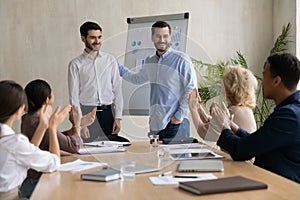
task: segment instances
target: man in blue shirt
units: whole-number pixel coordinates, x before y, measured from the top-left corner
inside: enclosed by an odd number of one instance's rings
[[[275,54],[268,57],[268,62],[263,73],[263,86],[264,96],[275,101],[276,106],[274,110],[266,120],[261,128],[254,133],[250,134],[243,130],[233,123],[223,123],[229,120],[227,115],[222,114],[218,108],[214,108],[215,116],[220,119],[221,115],[227,119],[220,120],[223,126],[223,130],[217,142],[220,147],[228,152],[234,160],[248,160],[255,156],[254,164],[265,169],[285,177],[294,181],[300,183],[300,93],[297,89],[300,73],[300,67],[299,60],[293,55],[286,53]]]
[[[145,62],[140,71],[134,72],[119,64],[120,75],[126,80],[134,84],[142,84],[148,82],[150,83],[150,119],[149,123],[150,129],[150,134],[158,134],[160,139],[167,138],[173,139],[174,137],[181,138],[189,137],[189,122],[187,118],[188,112],[187,96],[196,86],[196,80],[192,63],[189,57],[182,52],[174,50],[170,47],[171,39],[171,28],[169,24],[163,21],[157,21],[152,26],[152,37],[151,37],[156,49],[156,54],[146,58]]]

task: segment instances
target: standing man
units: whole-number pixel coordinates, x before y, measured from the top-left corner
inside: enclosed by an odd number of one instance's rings
[[[255,156],[255,165],[275,173],[299,183],[300,183],[300,91],[296,91],[300,75],[300,64],[298,59],[293,55],[286,53],[272,55],[267,59],[268,63],[263,73],[263,81],[262,81],[264,96],[269,99],[273,99],[276,105],[273,112],[266,120],[261,128],[251,134],[240,128],[232,122],[229,126],[229,116],[225,114],[215,107],[215,116],[223,127],[223,130],[217,142],[220,147],[228,152],[234,160],[248,160]]]
[[[101,138],[101,139],[105,136],[110,139],[113,134],[117,134],[120,130],[120,121],[122,116],[123,102],[121,86],[121,79],[119,74],[117,61],[113,56],[107,53],[100,51],[100,49],[102,42],[102,29],[98,24],[88,21],[81,25],[80,29],[81,39],[85,46],[83,53],[79,56],[70,61],[68,71],[69,99],[71,104],[81,108],[80,112],[89,112],[93,107],[97,107],[96,116],[100,126],[97,130],[90,133],[85,127],[80,131],[85,142],[89,142]]]
[[[188,112],[187,95],[196,87],[194,70],[190,58],[182,52],[174,50],[170,47],[171,41],[171,28],[169,24],[163,21],[157,21],[152,26],[152,40],[156,49],[156,53],[153,55],[146,58],[145,62],[140,71],[134,72],[123,66],[119,65],[120,75],[126,80],[134,84],[142,84],[150,81],[150,119],[149,123],[150,129],[150,134],[158,134],[160,139],[168,138],[168,139],[189,137],[189,122],[187,118]]]

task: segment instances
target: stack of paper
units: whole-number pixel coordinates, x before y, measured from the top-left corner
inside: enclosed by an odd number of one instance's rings
[[[175,177],[173,176],[155,176],[149,177],[149,178],[153,184],[154,185],[168,185],[179,184],[179,182],[191,181],[195,181],[206,180],[216,179],[217,177],[210,173],[205,173],[207,174],[195,174],[180,176]],[[180,177],[182,178],[179,178]]]
[[[126,150],[122,147],[115,146],[112,146],[108,147],[97,147],[83,148],[79,149],[78,154],[97,154],[102,153],[119,152],[123,152]]]
[[[96,167],[102,166],[106,166],[107,164],[108,163],[96,162],[91,162],[83,161],[79,159],[76,160],[72,162],[69,162],[62,164],[58,171],[63,171],[78,172],[84,170],[90,169]]]
[[[85,146],[101,147],[105,147],[118,146],[129,146],[130,144],[130,142],[126,142],[112,141],[93,141],[95,142],[84,143]]]

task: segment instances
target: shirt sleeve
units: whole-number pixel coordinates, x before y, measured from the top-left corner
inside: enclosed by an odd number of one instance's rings
[[[255,132],[250,134],[240,128],[236,135],[230,130],[223,130],[218,140],[217,145],[218,145],[229,153],[234,160],[246,160],[250,159],[255,156],[258,156],[271,151],[275,149],[278,149],[292,142],[295,138],[295,134],[299,134],[294,130],[298,130],[298,123],[296,114],[290,109],[282,108],[284,109],[277,110],[276,113],[272,113],[269,117],[265,122],[264,125]]]
[[[122,87],[122,81],[119,72],[119,67],[117,61],[115,60],[113,65],[112,68],[112,91],[114,95],[114,99],[113,99],[115,106],[115,118],[118,119],[122,119],[123,102]]]
[[[147,76],[146,71],[144,69],[145,64],[138,72],[134,72],[130,70],[126,67],[118,63],[118,65],[120,76],[127,81],[132,83],[138,85],[148,82],[149,80]]]
[[[60,167],[60,159],[56,155],[51,153],[47,151],[43,151],[29,142],[28,138],[21,134],[20,133],[17,137],[18,142],[18,146],[16,146],[14,153],[15,158],[17,163],[23,166],[25,166],[29,169],[30,168],[40,172],[52,172],[56,170]]]
[[[68,69],[68,78],[69,96],[69,101],[71,105],[74,105],[78,107],[79,113],[82,118],[82,112],[80,107],[79,96],[80,87],[79,84],[80,84],[79,77],[79,70],[75,63],[71,61],[69,64]]]
[[[181,121],[183,120],[183,116],[187,116],[189,108],[188,107],[188,103],[187,99],[188,95],[196,86],[197,85],[196,78],[195,72],[193,68],[193,65],[190,59],[186,56],[183,60],[183,61],[180,72],[182,76],[183,92],[179,100],[179,107],[173,116],[177,119]]]
[[[60,146],[60,149],[71,153],[77,153],[81,146],[83,146],[83,142],[81,138],[78,134],[66,135],[60,132],[57,132],[58,141]],[[43,136],[45,137],[49,137],[49,133],[47,129],[47,135]]]

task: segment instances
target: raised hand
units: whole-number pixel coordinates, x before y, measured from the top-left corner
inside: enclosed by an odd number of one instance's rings
[[[49,136],[50,140],[49,145],[49,150],[50,152],[56,154],[59,158],[60,156],[60,150],[59,143],[58,141],[56,131],[57,133],[57,126],[61,124],[71,110],[71,105],[68,105],[63,108],[59,107],[56,108],[56,109],[52,114],[49,121]]]
[[[82,127],[81,131],[80,132],[80,133],[83,139],[84,138],[89,138],[90,136],[89,129],[86,127]]]
[[[69,114],[69,119],[73,126],[76,127],[80,127],[80,121],[81,121],[79,112],[78,107],[73,105],[71,110]]]
[[[212,117],[213,123],[214,123],[220,127],[221,127],[221,130],[226,129],[230,129],[230,116],[229,112],[225,106],[226,110],[225,111],[221,109],[215,104],[211,107]],[[224,107],[223,108],[224,110]]]
[[[230,114],[229,110],[224,102],[223,101],[221,107],[224,112],[230,119],[231,121],[233,116],[233,115]]]
[[[81,120],[80,126],[82,127],[86,127],[89,126],[95,121],[96,113],[97,108],[95,107],[92,111],[82,117]]]
[[[36,146],[39,146],[44,136],[45,132],[49,126],[49,120],[52,113],[52,106],[45,104],[43,104],[41,110],[40,109],[39,120],[40,118],[38,126],[35,131],[30,141],[30,142]]]
[[[39,126],[42,128],[47,129],[49,126],[49,120],[51,116],[52,112],[52,106],[45,104],[43,105],[42,106],[40,114]]]
[[[202,102],[201,98],[200,98],[197,88],[194,88],[190,94],[189,93],[188,98],[189,108],[192,109],[198,109],[200,105]]]
[[[66,117],[70,111],[72,107],[70,106],[72,105],[68,105],[64,107],[65,108],[57,107],[56,109],[52,114],[49,121],[49,127],[51,127],[55,128],[63,122],[63,121]]]

